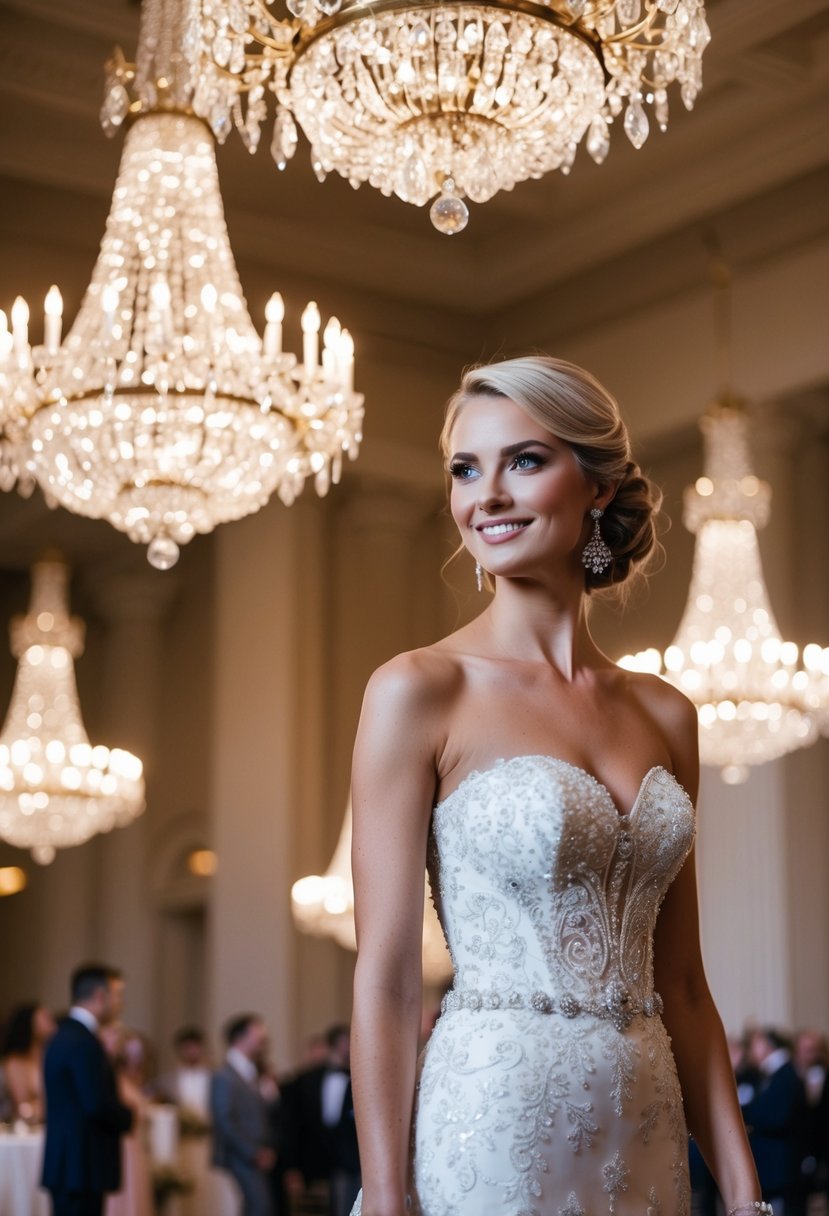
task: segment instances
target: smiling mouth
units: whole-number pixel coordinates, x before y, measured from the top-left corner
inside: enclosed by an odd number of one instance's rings
[[[518,532],[524,529],[528,526],[529,521],[522,522],[496,523],[479,526],[478,530],[485,536],[498,536]]]

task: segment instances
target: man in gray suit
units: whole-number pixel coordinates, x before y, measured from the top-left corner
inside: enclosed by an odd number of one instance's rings
[[[274,1216],[268,1175],[275,1166],[275,1154],[269,1124],[267,1103],[259,1089],[259,1073],[268,1045],[268,1032],[264,1021],[255,1014],[244,1014],[233,1018],[224,1031],[228,1047],[225,1064],[211,1079],[211,1108],[214,1139],[213,1164],[231,1174],[239,1185],[243,1198],[242,1216]]]

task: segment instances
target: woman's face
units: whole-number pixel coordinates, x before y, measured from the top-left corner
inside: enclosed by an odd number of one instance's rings
[[[563,565],[581,571],[581,552],[590,534],[590,508],[605,505],[611,494],[599,492],[597,485],[583,473],[569,445],[553,436],[511,399],[477,395],[463,405],[452,429],[449,468],[452,479],[450,509],[465,546],[484,569],[497,576],[516,577],[548,576]]]
[[[39,1007],[35,1010],[33,1026],[33,1035],[36,1041],[43,1043],[47,1042],[51,1038],[55,1031],[56,1027],[53,1015],[47,1008]]]

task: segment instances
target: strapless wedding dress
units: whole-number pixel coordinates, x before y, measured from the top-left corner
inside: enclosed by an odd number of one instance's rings
[[[607,789],[585,770],[548,756],[519,756],[470,775],[434,810],[428,862],[432,887],[455,967],[455,980],[421,1061],[413,1124],[412,1209],[421,1216],[685,1216],[690,1210],[686,1128],[678,1079],[653,980],[653,931],[660,903],[693,844],[695,811],[688,796],[669,771],[656,766],[645,775],[631,811],[621,814]]]

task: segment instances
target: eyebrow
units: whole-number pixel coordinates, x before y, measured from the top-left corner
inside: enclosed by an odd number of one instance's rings
[[[549,451],[554,450],[551,446],[537,439],[528,439],[502,448],[499,455],[503,458],[515,455],[529,447],[534,446],[542,447]],[[472,461],[477,458],[474,453],[458,452],[453,455],[451,461]]]

